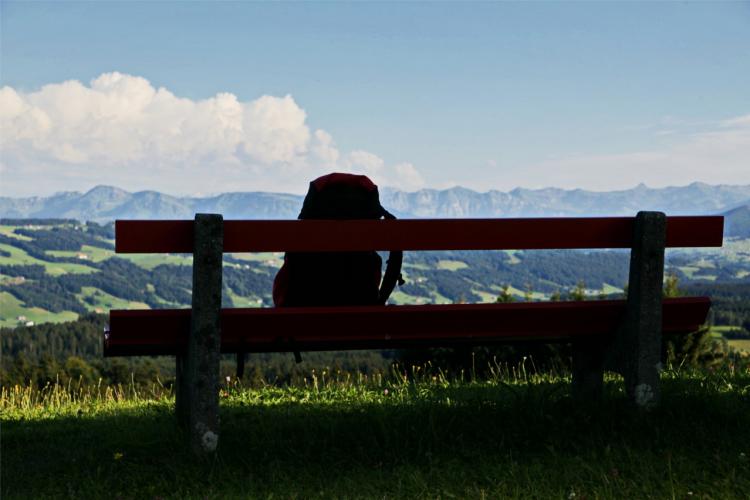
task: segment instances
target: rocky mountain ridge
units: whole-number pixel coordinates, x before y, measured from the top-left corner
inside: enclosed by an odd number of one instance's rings
[[[641,185],[627,190],[604,192],[550,188],[532,190],[520,188],[507,192],[493,190],[482,193],[460,187],[441,190],[425,189],[413,193],[387,188],[381,189],[381,202],[398,216],[416,218],[529,217],[631,215],[640,210],[661,210],[671,215],[692,214],[727,214],[745,217],[746,211],[740,208],[750,206],[750,186],[694,184],[679,187],[651,188]],[[85,193],[65,192],[46,197],[13,198],[0,196],[0,218],[65,218],[103,222],[121,218],[162,219],[192,218],[196,212],[222,213],[227,219],[283,219],[296,218],[304,198],[300,195],[262,192],[235,192],[206,197],[177,197],[154,191],[129,192],[112,186],[98,186]],[[745,223],[733,226],[745,228]]]

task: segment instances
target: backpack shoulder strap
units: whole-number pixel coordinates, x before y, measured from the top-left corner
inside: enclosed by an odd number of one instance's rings
[[[403,257],[403,250],[389,251],[386,269],[379,292],[379,302],[384,305],[394,289],[397,283],[401,286],[404,282],[401,272]],[[393,220],[397,218],[383,208],[383,218]]]

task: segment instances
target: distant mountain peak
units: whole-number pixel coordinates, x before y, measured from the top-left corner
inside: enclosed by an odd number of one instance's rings
[[[87,195],[105,193],[129,194],[129,192],[117,187],[106,185],[97,185],[92,188],[83,195]]]
[[[607,192],[553,188],[531,189],[518,187],[508,192],[493,190],[482,193],[460,186],[440,190],[434,189],[406,192],[386,187],[381,190],[381,200],[384,206],[401,218],[492,217],[578,216],[633,215],[640,210],[659,210],[671,215],[723,213],[750,202],[750,186],[716,186],[695,182],[685,187],[651,188],[642,183],[631,189]],[[45,197],[16,198],[0,197],[0,218],[68,218],[101,222],[121,218],[187,219],[199,212],[221,213],[228,219],[296,219],[304,197],[292,194],[261,192],[233,192],[201,197],[180,197],[149,190],[132,193],[114,186],[98,185],[84,193],[72,192]]]

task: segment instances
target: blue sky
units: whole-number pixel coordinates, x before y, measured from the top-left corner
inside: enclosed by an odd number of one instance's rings
[[[301,192],[311,177],[332,169],[367,173],[380,183],[410,189],[464,185],[478,190],[552,186],[601,190],[629,188],[643,181],[652,187],[696,182],[750,184],[750,4],[709,2],[397,3],[64,2],[2,3],[1,55],[3,156],[0,162],[0,194],[15,196],[87,189],[102,182],[130,189],[156,189],[181,195],[246,189]]]

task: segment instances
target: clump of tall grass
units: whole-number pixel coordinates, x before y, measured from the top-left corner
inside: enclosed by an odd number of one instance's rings
[[[262,380],[248,385],[241,379],[229,375],[221,381],[220,398],[227,404],[271,404],[275,402],[322,403],[331,402],[410,403],[426,399],[433,401],[458,388],[465,390],[499,387],[515,401],[532,399],[541,404],[566,396],[571,380],[570,374],[564,368],[539,371],[531,357],[524,357],[518,364],[511,364],[494,359],[483,372],[485,376],[477,377],[475,368],[450,374],[430,362],[406,367],[394,364],[389,373],[354,373],[331,368],[313,369],[297,383],[279,385]],[[128,384],[105,384],[101,378],[95,385],[82,379],[61,382],[59,378],[41,388],[33,384],[0,387],[0,415],[4,418],[52,418],[59,415],[83,415],[89,412],[115,411],[152,404],[161,404],[168,408],[174,401],[174,385],[157,379],[151,382],[137,381],[133,374]],[[750,393],[750,364],[729,364],[722,367],[698,368],[680,365],[667,367],[661,377],[668,384],[686,383],[691,386],[718,392],[739,390],[743,394]],[[612,394],[623,394],[622,376],[606,372],[604,381]]]
[[[43,417],[51,417],[73,413],[81,414],[91,410],[99,411],[108,409],[113,410],[150,402],[166,401],[173,396],[172,387],[163,385],[158,379],[145,388],[132,378],[129,384],[104,385],[101,378],[97,384],[85,383],[82,377],[75,382],[71,378],[64,384],[58,379],[53,383],[48,383],[40,389],[33,384],[0,387],[0,415],[11,418],[15,415],[24,415],[28,418]]]

